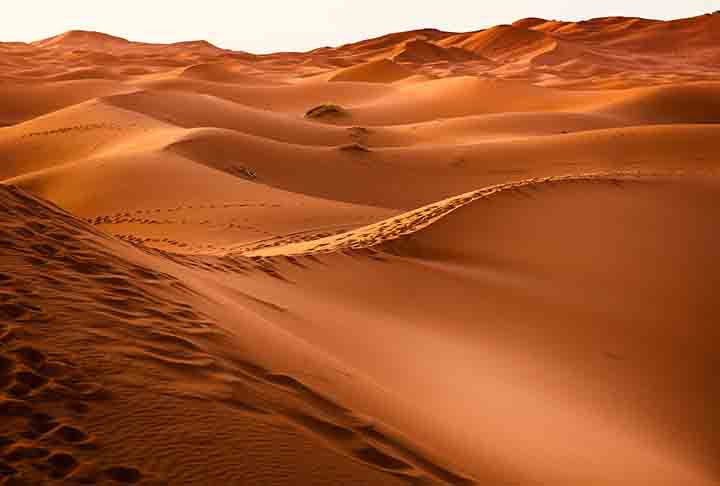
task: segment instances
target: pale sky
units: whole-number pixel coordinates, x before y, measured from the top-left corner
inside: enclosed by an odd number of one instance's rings
[[[84,0],[12,0],[12,5],[2,8],[2,27],[0,41],[29,41],[42,39],[71,29],[96,30],[138,41],[163,42],[204,39],[224,48],[260,53],[291,50],[302,51],[324,46],[334,46],[387,33],[429,27],[452,31],[472,31],[530,16],[553,19],[579,20],[603,16],[639,16],[648,18],[665,19],[689,17],[720,9],[720,0],[501,0],[492,1],[472,0],[168,0],[126,0],[112,1]]]

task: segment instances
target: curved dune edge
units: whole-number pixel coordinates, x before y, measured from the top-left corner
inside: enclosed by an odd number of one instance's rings
[[[609,172],[569,175],[551,176],[498,184],[445,199],[370,225],[339,234],[309,241],[288,243],[282,239],[234,250],[230,253],[237,253],[249,257],[298,256],[366,249],[413,234],[429,226],[458,209],[479,200],[489,198],[502,192],[511,191],[536,186],[557,183],[582,182],[616,182],[660,175],[635,172]]]
[[[134,465],[143,461],[135,456],[133,463],[102,468],[106,444],[93,445],[96,435],[112,443],[131,442],[142,427],[157,428],[168,405],[179,429],[197,425],[187,421],[188,411],[214,414],[214,419],[231,428],[246,423],[296,450],[314,450],[317,457],[297,461],[300,467],[310,463],[319,479],[335,485],[350,477],[367,479],[368,484],[403,484],[403,481],[471,486],[474,480],[444,467],[393,428],[376,419],[358,414],[283,370],[272,369],[244,353],[230,352],[234,337],[202,310],[203,288],[192,285],[193,260],[180,255],[157,252],[127,244],[96,229],[58,207],[15,186],[0,184],[0,248],[18,259],[0,264],[0,281],[11,289],[0,293],[0,378],[6,379],[7,373],[34,377],[27,394],[16,393],[5,381],[0,382],[0,417],[10,420],[31,417],[31,427],[72,423],[56,430],[69,445],[50,448],[46,455],[25,457],[36,465],[47,455],[66,455],[68,466],[51,464],[51,473],[59,478],[120,477],[117,482],[154,485],[153,474]],[[302,346],[269,330],[278,345],[293,353],[302,352],[310,363],[327,359],[313,348]],[[97,425],[83,419],[88,408],[110,408],[124,427],[115,428],[109,420]],[[29,435],[24,442],[9,440],[13,451],[38,450],[44,439]],[[335,472],[322,475],[329,463],[325,448],[345,458],[332,458]],[[30,282],[43,295],[28,301],[26,287]],[[173,447],[184,447],[191,442],[173,435]],[[63,331],[52,337],[47,332],[62,321]],[[133,419],[137,402],[142,402],[142,419]],[[254,467],[273,469],[278,464],[258,462]],[[262,441],[252,437],[242,440],[262,446]],[[244,270],[260,269],[246,260]],[[294,457],[284,457],[285,464],[293,466]],[[95,349],[104,349],[102,358],[93,354]],[[100,364],[106,368],[101,373],[93,368]],[[99,323],[87,316],[103,316]],[[74,287],[70,297],[66,281]],[[58,322],[57,313],[62,308],[62,320]]]

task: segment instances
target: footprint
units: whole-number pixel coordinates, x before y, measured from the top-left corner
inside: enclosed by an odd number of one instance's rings
[[[0,391],[9,389],[12,385],[14,382],[14,378],[12,374],[0,374]]]
[[[130,283],[128,279],[124,277],[120,276],[98,276],[93,278],[97,283],[109,286],[122,287],[130,285]]]
[[[38,370],[43,376],[48,377],[58,377],[66,375],[70,373],[70,367],[67,365],[59,362],[53,361],[46,361]]]
[[[0,478],[13,476],[17,474],[18,470],[11,465],[6,462],[2,461],[0,461]]]
[[[27,396],[32,390],[30,387],[22,383],[15,382],[8,390],[8,394],[9,394],[17,398],[21,398]]]
[[[41,387],[48,383],[48,379],[42,376],[37,374],[30,371],[19,371],[15,375],[16,382],[23,384],[32,389],[40,388]]]
[[[0,402],[0,416],[7,417],[27,417],[31,415],[33,411],[31,406],[27,402],[13,399],[5,399]]]
[[[66,234],[57,232],[53,232],[46,235],[48,237],[56,241],[69,241],[71,238]]]
[[[50,476],[54,478],[63,478],[69,474],[78,467],[79,463],[72,455],[60,452],[61,453],[55,453],[48,457],[47,462],[50,468]]]
[[[42,435],[54,429],[59,425],[52,416],[42,413],[38,413],[33,415],[30,419],[29,427],[31,432],[38,435]]]
[[[16,442],[15,439],[2,435],[0,435],[0,450],[12,445]]]
[[[18,348],[13,351],[20,359],[24,363],[30,367],[34,369],[38,369],[42,367],[45,363],[46,359],[44,354],[36,349],[29,346],[25,346]]]
[[[63,425],[53,432],[55,433],[52,434],[66,442],[73,443],[77,443],[86,441],[89,437],[87,433],[77,428],[67,425]]]
[[[131,484],[139,482],[142,477],[141,472],[137,469],[132,467],[116,466],[117,467],[112,467],[106,470],[105,473],[109,478],[117,482],[122,483],[131,483]]]
[[[0,375],[9,375],[14,370],[15,366],[15,361],[5,356],[0,355]]]
[[[44,260],[33,256],[27,256],[29,257],[25,257],[25,260],[29,262],[32,265],[36,267],[40,267],[45,265],[48,262]]]
[[[50,452],[47,448],[19,445],[12,448],[9,453],[4,456],[7,461],[12,462],[16,462],[29,459],[40,459],[49,456]]]
[[[35,233],[27,229],[23,228],[16,228],[14,232],[16,235],[24,239],[29,239],[35,237]]]
[[[36,244],[31,246],[34,251],[45,257],[51,258],[56,256],[59,252],[59,249],[51,245],[47,244]]]
[[[0,319],[6,319],[10,321],[17,320],[24,316],[28,313],[28,308],[22,304],[18,303],[5,303],[0,305]]]
[[[110,398],[111,394],[109,390],[96,383],[66,381],[62,383],[65,385],[67,397],[75,399],[90,400],[106,400]]]
[[[74,401],[69,401],[65,403],[65,408],[70,411],[74,413],[79,415],[83,415],[88,413],[90,408],[87,403],[81,401],[77,401],[73,400]]]

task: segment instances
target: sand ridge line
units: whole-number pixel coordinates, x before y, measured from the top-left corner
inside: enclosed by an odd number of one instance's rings
[[[501,192],[554,183],[579,182],[595,182],[599,181],[614,182],[643,177],[650,177],[657,174],[629,171],[625,172],[604,172],[573,175],[550,176],[500,184],[462,194],[434,203],[419,208],[379,222],[340,234],[303,242],[292,242],[284,244],[278,240],[269,247],[257,247],[247,250],[238,250],[239,254],[249,257],[297,256],[312,254],[329,253],[345,250],[366,249],[419,231],[461,207],[478,200],[488,198]]]

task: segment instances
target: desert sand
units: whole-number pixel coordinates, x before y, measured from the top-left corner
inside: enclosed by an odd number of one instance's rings
[[[149,45],[97,32],[73,31],[32,43],[0,42],[0,483],[16,486],[53,484],[228,485],[385,485],[710,486],[720,484],[720,298],[720,14],[670,21],[612,17],[574,23],[532,18],[475,32],[410,31],[337,47],[263,55],[227,50],[204,41]]]

